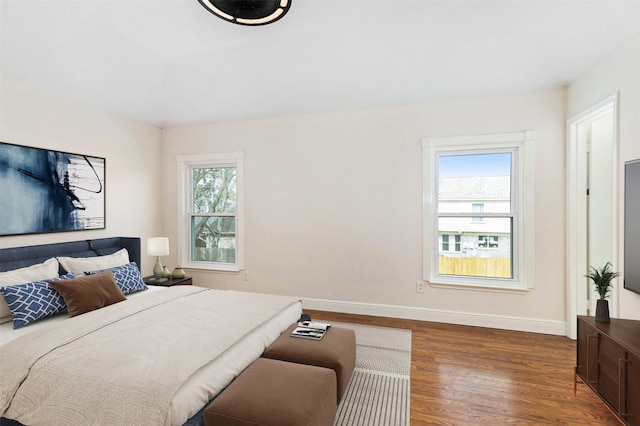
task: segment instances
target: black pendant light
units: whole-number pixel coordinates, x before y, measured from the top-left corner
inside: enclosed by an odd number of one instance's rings
[[[269,24],[276,21],[284,16],[290,8],[291,0],[198,0],[205,8],[215,15],[227,21],[242,25],[248,25],[252,26]]]

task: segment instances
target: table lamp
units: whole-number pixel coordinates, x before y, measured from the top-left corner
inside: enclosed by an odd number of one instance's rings
[[[169,239],[166,237],[153,237],[147,239],[147,247],[148,255],[157,256],[157,260],[153,269],[155,281],[162,281],[162,273],[163,267],[160,260],[160,256],[164,256],[169,255]]]

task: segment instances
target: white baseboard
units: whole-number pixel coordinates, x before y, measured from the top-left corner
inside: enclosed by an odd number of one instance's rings
[[[327,311],[343,313],[386,317],[436,322],[461,325],[473,326],[556,335],[566,336],[567,327],[565,322],[542,319],[515,317],[429,309],[414,307],[399,306],[328,300],[316,299],[302,299],[304,309]]]

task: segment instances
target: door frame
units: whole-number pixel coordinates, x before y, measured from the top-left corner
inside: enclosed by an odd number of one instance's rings
[[[582,310],[581,304],[587,302],[578,299],[578,291],[579,281],[588,271],[587,259],[578,248],[587,246],[587,219],[585,207],[587,203],[586,186],[587,173],[586,164],[580,164],[581,160],[586,158],[586,147],[582,145],[578,133],[579,126],[588,122],[611,107],[613,115],[613,136],[612,171],[613,175],[612,184],[612,208],[616,209],[619,204],[618,184],[619,178],[618,154],[619,148],[619,93],[617,92],[569,119],[567,123],[567,267],[567,338],[576,339],[577,335],[576,317]],[[617,266],[619,257],[618,242],[618,214],[614,211],[612,218],[612,263]],[[616,313],[618,309],[618,288],[614,285],[610,298],[612,314]]]

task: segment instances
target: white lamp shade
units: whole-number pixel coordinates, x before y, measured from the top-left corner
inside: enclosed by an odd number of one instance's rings
[[[147,249],[148,255],[155,256],[164,256],[169,255],[169,239],[166,237],[155,237],[151,238],[148,238],[147,243]]]

